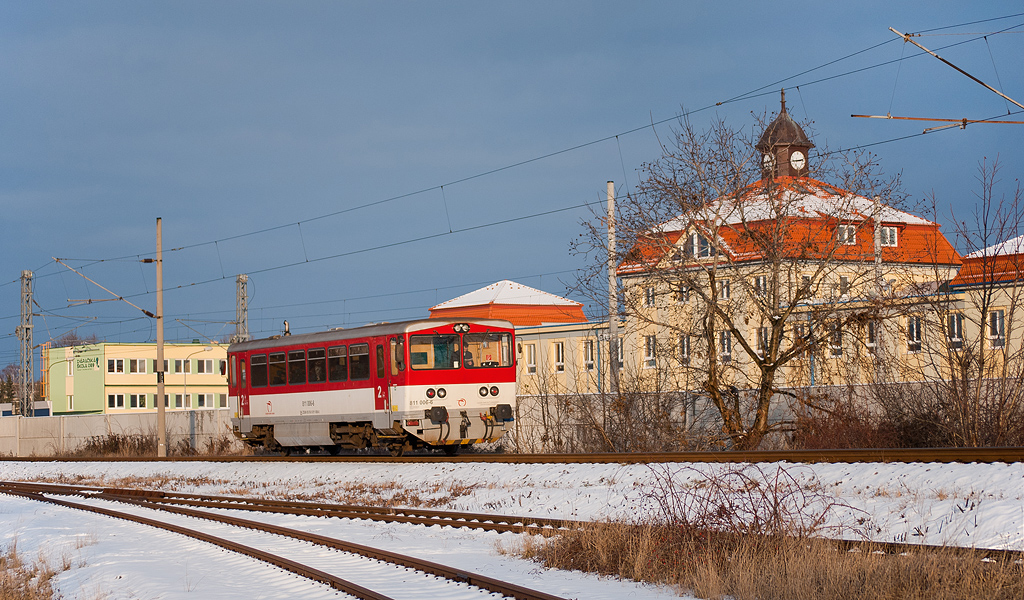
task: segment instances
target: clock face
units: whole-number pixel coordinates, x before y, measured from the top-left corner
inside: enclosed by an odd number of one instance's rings
[[[770,154],[764,154],[762,160],[763,167],[767,170],[774,170],[775,166],[775,159],[774,155]]]
[[[798,171],[804,168],[806,164],[806,159],[803,153],[799,150],[793,152],[790,157],[790,164],[793,169]]]

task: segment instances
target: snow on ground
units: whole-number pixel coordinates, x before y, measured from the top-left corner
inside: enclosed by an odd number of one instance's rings
[[[649,491],[668,469],[683,483],[735,467],[712,464],[682,465],[525,465],[478,463],[227,463],[171,462],[68,463],[0,462],[0,479],[61,481],[97,485],[135,485],[198,493],[340,499],[339,489],[377,503],[392,496],[436,503],[439,509],[561,518],[642,520],[654,514]],[[180,536],[69,509],[5,496],[0,508],[0,546],[15,542],[25,556],[46,555],[52,564],[69,563],[72,568],[56,578],[65,598],[125,599],[338,597],[333,591],[271,567]],[[773,463],[757,465],[758,473],[771,477],[781,468],[805,490],[840,503],[827,524],[848,538],[863,532],[875,540],[1024,550],[1024,464],[906,464],[886,463],[800,465]],[[569,598],[674,598],[674,590],[545,569],[534,563],[501,555],[497,548],[514,546],[517,535],[408,525],[246,513],[246,518],[260,519],[450,564]],[[403,583],[387,592],[397,598],[467,597],[456,587],[439,589],[416,573],[378,567],[380,579]],[[344,578],[348,559],[333,551],[316,550],[321,568],[333,565]],[[266,549],[301,558],[311,552],[310,545],[276,542]]]

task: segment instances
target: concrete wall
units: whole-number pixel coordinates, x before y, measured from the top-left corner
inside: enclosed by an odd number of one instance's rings
[[[112,434],[156,436],[156,413],[142,413],[138,414],[106,414],[44,417],[28,417],[10,416],[0,418],[0,455],[20,457],[43,456],[55,456],[72,452],[84,445],[91,438],[103,438]],[[230,413],[228,409],[212,409],[214,410],[168,411],[166,415],[168,449],[172,452],[185,442],[201,451],[216,440],[230,439],[234,448],[241,447],[231,432]]]

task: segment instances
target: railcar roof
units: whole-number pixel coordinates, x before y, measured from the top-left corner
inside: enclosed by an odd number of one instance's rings
[[[457,323],[469,323],[506,329],[513,329],[511,322],[495,319],[440,319],[421,319],[401,322],[373,324],[359,327],[285,336],[278,336],[236,343],[229,347],[229,352],[240,352],[285,346],[310,344],[370,337],[424,330],[451,325]]]

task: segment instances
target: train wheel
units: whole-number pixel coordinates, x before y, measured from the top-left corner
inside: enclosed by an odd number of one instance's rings
[[[341,447],[337,445],[332,445],[326,447],[327,452],[332,456],[338,456],[341,451]]]
[[[280,452],[282,456],[291,456],[293,453],[293,448],[289,447],[281,447]]]
[[[388,451],[392,457],[399,457],[403,456],[405,451],[405,447],[404,442],[400,444],[393,444],[388,446]]]
[[[441,447],[443,451],[447,456],[453,456],[457,455],[460,449],[460,445],[445,445]]]

